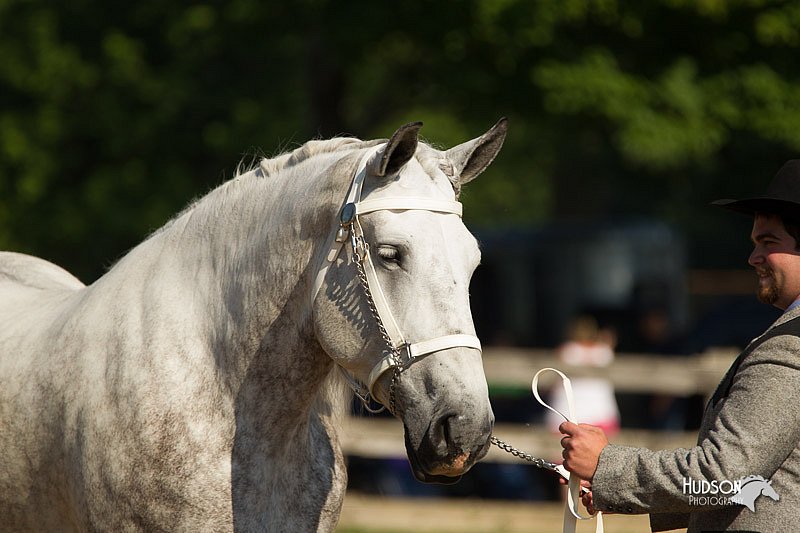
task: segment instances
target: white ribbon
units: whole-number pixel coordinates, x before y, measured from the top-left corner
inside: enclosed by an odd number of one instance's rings
[[[575,414],[574,397],[570,379],[562,372],[553,368],[543,368],[534,375],[531,386],[534,397],[542,406],[559,415],[567,421],[578,424]],[[577,520],[591,520],[593,516],[584,517],[580,514],[578,505],[581,491],[581,480],[578,476],[572,475],[561,464],[556,468],[564,478],[569,480],[567,500],[564,513],[563,528],[563,533],[575,533]],[[567,402],[568,413],[566,415],[546,403],[541,397],[538,390],[538,381],[541,374],[548,371],[557,373],[561,378]],[[596,533],[604,533],[603,521],[601,512],[597,512],[595,516],[597,518]]]

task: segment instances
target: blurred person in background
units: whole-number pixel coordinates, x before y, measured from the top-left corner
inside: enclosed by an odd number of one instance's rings
[[[800,160],[790,160],[779,171],[763,196],[741,200],[717,200],[714,205],[753,216],[752,240],[754,248],[748,262],[755,270],[758,281],[758,299],[785,311],[777,321],[746,347],[729,369],[705,409],[695,448],[658,451],[610,444],[601,427],[566,422],[560,425],[565,469],[590,482],[591,491],[582,498],[588,510],[633,514],[649,513],[653,532],[688,527],[688,532],[739,530],[764,531],[800,531],[800,319]],[[759,487],[753,494],[748,488]]]
[[[570,366],[593,367],[606,367],[613,361],[616,342],[615,332],[609,328],[600,328],[596,319],[589,315],[578,315],[570,325],[566,341],[557,348],[556,354],[562,362]],[[615,435],[620,429],[620,417],[612,383],[607,378],[591,377],[579,377],[571,379],[572,388],[575,400],[576,420],[602,428],[607,435]],[[562,413],[569,412],[564,387],[556,386],[550,395],[550,406]],[[560,423],[565,419],[556,413],[548,410],[546,416],[546,425],[557,434]]]

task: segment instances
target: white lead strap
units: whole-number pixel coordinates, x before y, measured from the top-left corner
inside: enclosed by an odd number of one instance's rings
[[[568,421],[577,424],[575,413],[574,396],[570,379],[562,372],[553,368],[543,368],[534,375],[531,386],[534,397],[542,406],[559,415]],[[604,533],[604,527],[602,513],[598,511],[595,516],[582,516],[579,511],[578,503],[580,499],[581,487],[581,479],[571,474],[561,464],[557,469],[561,476],[569,480],[567,500],[564,513],[563,526],[563,533],[575,533],[577,525],[577,520],[589,520],[596,517],[596,533]],[[538,390],[539,375],[546,372],[553,372],[560,375],[567,402],[568,413],[564,414],[546,403],[541,397]]]

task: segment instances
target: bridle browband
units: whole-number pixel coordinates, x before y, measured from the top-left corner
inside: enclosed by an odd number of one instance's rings
[[[390,405],[386,406],[394,415],[395,411],[394,389],[401,370],[424,356],[450,348],[465,347],[481,351],[481,343],[475,335],[461,334],[448,335],[410,344],[403,334],[394,317],[379,283],[359,219],[359,215],[384,210],[398,211],[419,210],[462,216],[462,206],[459,202],[421,197],[388,197],[361,200],[362,187],[366,177],[368,164],[372,157],[387,145],[381,144],[370,149],[361,159],[356,169],[347,195],[340,212],[339,226],[330,240],[330,245],[323,263],[315,279],[311,294],[312,307],[330,267],[336,259],[345,243],[350,242],[360,281],[366,295],[371,312],[376,321],[382,337],[387,346],[386,354],[374,366],[370,373],[366,387],[341,366],[340,367],[352,389],[368,410],[373,411],[369,406],[370,398],[375,398],[373,387],[382,375],[391,369],[394,373],[390,387]]]

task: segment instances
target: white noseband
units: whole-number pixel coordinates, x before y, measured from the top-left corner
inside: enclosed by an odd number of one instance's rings
[[[362,283],[369,299],[382,336],[389,346],[389,354],[385,356],[375,365],[370,373],[366,390],[346,372],[345,374],[357,395],[364,401],[368,399],[368,395],[374,396],[373,391],[374,385],[383,374],[390,369],[411,364],[414,360],[435,352],[457,347],[466,347],[481,351],[481,345],[477,336],[466,334],[454,334],[410,344],[402,333],[390,309],[377,277],[358,217],[363,214],[383,210],[401,211],[408,210],[423,210],[437,213],[462,215],[462,206],[459,202],[420,197],[390,197],[361,200],[361,192],[367,172],[366,167],[371,158],[386,145],[378,145],[367,152],[360,161],[341,211],[339,228],[334,236],[324,262],[315,279],[311,295],[312,307],[330,267],[336,259],[345,242],[349,240],[353,249],[353,255],[359,265],[359,274],[363,273]],[[405,353],[405,360],[397,360],[400,353]]]

